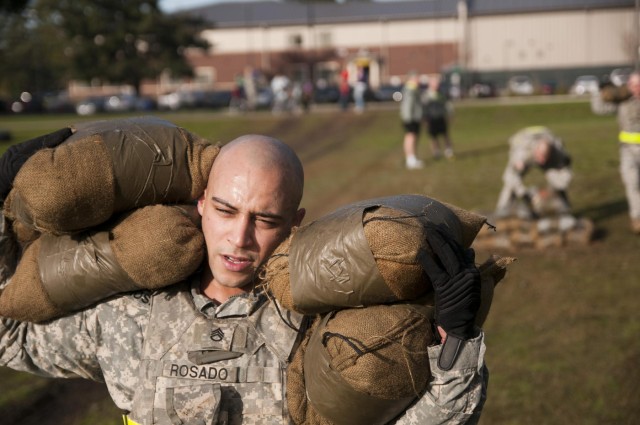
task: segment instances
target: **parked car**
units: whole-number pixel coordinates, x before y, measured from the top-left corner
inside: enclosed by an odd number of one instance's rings
[[[101,112],[105,112],[105,106],[107,98],[104,96],[95,96],[87,98],[81,101],[76,104],[75,109],[77,114],[83,116],[92,115]]]
[[[105,101],[105,111],[110,112],[125,112],[132,111],[136,109],[136,104],[137,100],[136,96],[127,94],[121,94],[117,95],[108,96]]]
[[[575,81],[571,87],[568,93],[580,96],[581,95],[588,95],[595,94],[599,92],[599,78],[594,75],[584,75],[577,77]]]
[[[610,77],[610,81],[615,85],[619,87],[625,85],[632,71],[632,68],[617,68],[611,71]]]
[[[400,102],[402,98],[402,85],[395,85],[390,84],[386,85],[382,85],[373,91],[373,96],[376,101],[391,101]]]
[[[75,112],[75,103],[71,100],[67,91],[53,91],[51,92],[47,92],[43,94],[43,106],[45,111],[51,113],[71,113]]]
[[[11,102],[10,107],[10,111],[14,113],[39,113],[44,111],[43,101],[41,97],[32,93],[28,91],[23,91],[18,98]]]
[[[496,92],[495,87],[492,83],[488,82],[480,82],[473,84],[469,90],[469,96],[473,98],[483,98],[492,97],[496,96]]]
[[[514,77],[509,78],[507,85],[508,90],[511,94],[520,95],[530,95],[534,93],[534,87],[533,80],[528,76],[524,75],[512,76]]]
[[[264,87],[259,89],[258,89],[256,97],[255,109],[270,109],[273,103],[274,97],[273,92],[270,87]]]
[[[174,92],[167,93],[159,96],[157,104],[159,109],[170,110],[176,110],[184,108],[191,108],[196,106],[197,99],[195,93],[191,91],[176,91]]]
[[[337,103],[340,97],[340,92],[338,87],[334,85],[326,85],[322,86],[316,86],[313,93],[313,101],[316,103]]]

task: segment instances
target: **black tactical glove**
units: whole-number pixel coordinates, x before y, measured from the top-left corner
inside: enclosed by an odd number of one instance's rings
[[[7,150],[0,158],[0,204],[2,204],[9,193],[12,187],[15,177],[24,163],[36,152],[44,148],[54,148],[60,144],[72,134],[71,128],[64,128],[54,132],[11,146]]]
[[[427,232],[427,240],[433,252],[433,258],[426,253],[422,258],[422,265],[433,285],[435,294],[435,323],[447,332],[447,336],[438,363],[439,367],[444,370],[448,370],[452,368],[464,340],[470,339],[476,336],[475,325],[475,317],[480,305],[481,291],[480,274],[474,263],[474,253],[472,249],[465,250],[436,226],[430,225]]]

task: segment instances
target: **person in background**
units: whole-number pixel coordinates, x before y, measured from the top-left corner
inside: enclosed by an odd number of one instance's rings
[[[620,168],[621,177],[625,188],[626,197],[628,202],[631,230],[634,233],[640,235],[640,72],[635,71],[631,74],[627,82],[627,86],[632,96],[627,100],[620,104],[618,110],[619,138]]]
[[[508,163],[503,174],[503,187],[499,196],[495,212],[498,217],[516,215],[522,218],[534,218],[535,215],[531,203],[532,195],[524,184],[523,179],[532,166],[536,166],[544,171],[546,180],[550,187],[562,201],[564,205],[564,211],[568,212],[570,208],[567,192],[568,187],[572,179],[571,158],[565,150],[561,139],[559,138],[547,128],[542,126],[525,127],[509,138],[510,147]]]
[[[369,81],[369,70],[368,66],[358,66],[357,71],[357,76],[355,84],[353,91],[354,103],[354,111],[359,114],[364,112],[365,108],[365,98],[368,87]]]
[[[400,117],[404,131],[403,146],[406,168],[411,170],[424,168],[424,162],[417,158],[417,146],[420,134],[420,129],[423,112],[420,96],[420,88],[417,73],[411,72],[402,90],[402,98],[400,104]]]
[[[442,154],[441,140],[444,147],[444,156],[448,159],[453,159],[454,153],[451,139],[449,135],[449,126],[453,111],[453,106],[451,103],[440,90],[440,76],[434,75],[429,78],[427,90],[424,92],[422,101],[423,105],[423,114],[426,125],[428,137],[431,141],[432,152],[435,159],[439,159]]]

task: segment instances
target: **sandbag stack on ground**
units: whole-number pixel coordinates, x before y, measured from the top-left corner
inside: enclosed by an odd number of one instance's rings
[[[489,215],[489,221],[495,226],[494,230],[490,228],[481,229],[472,247],[479,250],[494,250],[517,251],[523,249],[530,249],[541,250],[551,248],[562,248],[570,246],[577,246],[588,245],[593,238],[594,228],[593,222],[587,218],[577,218],[569,214],[545,217],[535,219],[527,219],[515,217],[499,218],[492,219]]]
[[[117,213],[153,204],[187,203],[196,199],[203,193],[211,166],[221,148],[169,122],[152,117],[136,118],[85,123],[73,127],[74,134],[58,147],[39,151],[26,162],[17,175],[4,208],[5,217],[17,220],[38,231],[59,234],[75,233],[103,223]]]
[[[177,206],[155,205],[133,210],[98,228],[74,236],[64,235],[43,234],[27,247],[10,282],[0,294],[0,316],[22,321],[41,322],[84,307],[118,293],[143,289],[155,289],[181,281],[196,271],[204,257],[205,247],[204,238],[194,217],[196,207],[192,205]]]

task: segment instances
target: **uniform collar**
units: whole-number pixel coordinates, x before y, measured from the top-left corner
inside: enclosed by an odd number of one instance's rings
[[[200,278],[198,274],[192,278],[191,285],[191,293],[196,309],[209,318],[237,317],[238,316],[248,316],[267,300],[267,298],[263,291],[259,290],[240,294],[230,297],[225,303],[219,304],[210,299],[203,294],[200,289]]]

